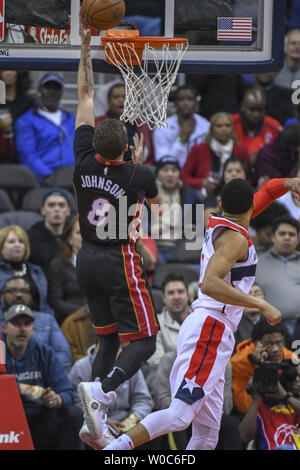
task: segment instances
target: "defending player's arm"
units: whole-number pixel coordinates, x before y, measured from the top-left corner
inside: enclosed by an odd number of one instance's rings
[[[81,15],[80,18],[81,46],[81,52],[78,73],[78,103],[75,128],[77,128],[82,125],[86,125],[95,126],[94,107],[94,81],[90,47],[91,31],[85,27],[82,22]]]
[[[205,294],[225,304],[229,304],[234,305],[251,308],[257,308],[266,318],[271,325],[277,324],[281,319],[281,314],[276,308],[269,304],[263,299],[246,294],[235,288],[223,280],[237,262],[246,259],[248,255],[248,243],[246,238],[240,233],[226,228],[217,238],[214,243],[215,252],[208,263],[201,287],[201,291]]]
[[[251,216],[253,218],[260,214],[263,211],[272,203],[277,199],[289,191],[292,191],[294,195],[299,198],[300,196],[300,178],[275,178],[268,181],[263,185],[261,189],[254,194],[254,210]]]

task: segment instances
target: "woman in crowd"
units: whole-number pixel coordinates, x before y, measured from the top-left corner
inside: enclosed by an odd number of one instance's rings
[[[204,200],[204,209],[205,225],[210,212],[217,212],[219,209],[219,205],[221,192],[224,186],[233,179],[236,178],[248,179],[248,169],[247,165],[244,160],[235,157],[231,157],[225,162],[221,179],[219,183],[210,193]]]
[[[29,283],[31,287],[32,299],[31,308],[34,310],[54,314],[53,310],[48,304],[47,297],[48,285],[46,276],[41,267],[28,262],[30,251],[30,246],[27,234],[19,225],[12,225],[0,229],[0,292],[2,291],[3,285],[6,280],[14,275],[24,277]]]
[[[66,227],[61,238],[61,250],[60,255],[52,260],[47,273],[49,285],[49,302],[55,311],[58,323],[62,324],[66,317],[73,313],[85,305],[86,301],[85,296],[85,292],[79,285],[77,279],[75,266],[78,252],[81,247],[82,241],[79,224],[79,220],[78,215],[74,216]]]
[[[205,142],[193,146],[182,169],[181,176],[183,183],[201,191],[202,197],[206,197],[218,184],[220,181],[225,162],[232,157],[243,159],[248,166],[250,162],[248,152],[244,147],[237,143],[232,120],[230,114],[222,112],[212,116],[210,123],[210,129]]]

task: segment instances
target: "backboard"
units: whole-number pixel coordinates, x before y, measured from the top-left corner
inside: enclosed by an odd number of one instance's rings
[[[161,35],[168,37],[187,37],[190,44],[180,67],[180,73],[255,73],[279,70],[283,67],[285,22],[285,0],[253,0],[249,2],[226,0],[160,0],[165,3],[161,17]],[[0,43],[0,69],[19,69],[68,71],[77,70],[80,53],[80,43],[78,14],[81,0],[70,0],[69,29],[58,29],[45,26],[8,24],[8,32]],[[100,44],[100,37],[106,33],[95,31],[92,40],[92,54],[94,70],[99,72],[114,73],[118,70],[106,62],[104,49]],[[131,28],[131,17],[125,16],[122,24],[114,29]],[[129,6],[131,0],[124,0]],[[148,70],[151,74],[151,63]],[[141,28],[140,35],[144,35]]]

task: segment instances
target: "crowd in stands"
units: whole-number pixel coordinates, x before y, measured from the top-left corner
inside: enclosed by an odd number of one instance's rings
[[[1,184],[0,200],[0,327],[6,346],[6,370],[16,378],[35,449],[59,449],[90,450],[77,436],[84,419],[76,391],[79,381],[90,381],[92,362],[101,340],[94,331],[84,290],[78,283],[76,275],[76,258],[82,242],[71,178],[56,180],[58,173],[74,166],[73,142],[76,116],[60,107],[64,91],[64,80],[61,74],[50,72],[42,75],[36,91],[31,89],[31,72],[0,70],[0,79],[6,83],[6,105],[0,105],[0,165],[12,181],[17,168],[31,172],[35,184],[31,188]],[[147,125],[125,124],[129,145],[124,159],[131,160],[130,145],[136,132],[144,134],[144,164],[151,166],[171,216],[144,216],[142,233],[136,247],[143,260],[160,325],[155,353],[135,375],[116,390],[118,398],[108,411],[108,423],[115,436],[129,429],[152,411],[168,407],[170,402],[169,374],[176,355],[177,336],[182,323],[192,310],[191,303],[197,296],[201,247],[187,250],[190,232],[202,239],[209,213],[219,211],[220,194],[224,185],[234,178],[245,178],[256,192],[268,179],[300,176],[300,129],[299,106],[293,105],[291,83],[300,78],[300,24],[293,12],[297,2],[291,2],[290,22],[287,28],[284,66],[281,71],[254,75],[186,75],[185,84],[175,87],[170,96],[171,110],[167,119],[168,126],[150,131]],[[218,450],[300,448],[298,429],[300,422],[300,368],[291,360],[294,356],[293,341],[299,339],[300,325],[300,201],[291,193],[286,193],[252,221],[249,231],[258,254],[257,280],[251,290],[252,295],[263,297],[282,312],[282,323],[271,327],[256,310],[246,308],[235,336],[235,349],[225,375],[224,404]],[[278,363],[284,360],[286,365],[271,396],[256,390],[254,370],[258,367],[251,362],[248,354]],[[124,107],[125,88],[120,78],[108,90],[106,114],[96,116],[96,127],[107,118],[120,118]],[[143,448],[183,450],[189,439],[190,429],[154,440]],[[200,229],[197,208],[200,204],[203,209]],[[160,28],[153,17],[152,27]]]

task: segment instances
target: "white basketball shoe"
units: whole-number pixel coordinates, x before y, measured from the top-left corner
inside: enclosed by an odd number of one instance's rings
[[[104,393],[100,381],[96,381],[94,382],[81,382],[78,386],[78,394],[82,404],[83,405],[85,421],[91,438],[95,440],[101,439],[107,429],[106,420],[106,415],[109,404],[118,397],[114,391]]]

